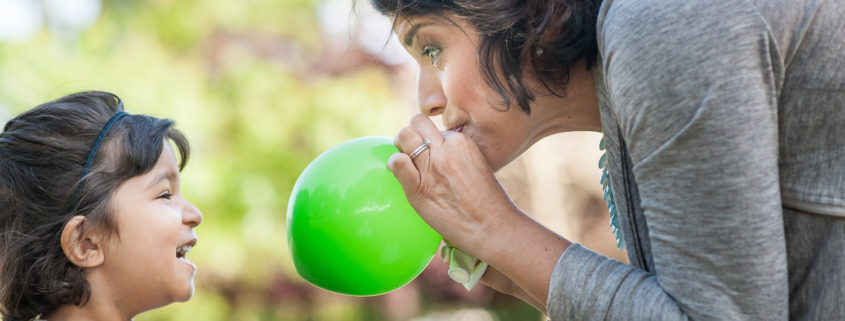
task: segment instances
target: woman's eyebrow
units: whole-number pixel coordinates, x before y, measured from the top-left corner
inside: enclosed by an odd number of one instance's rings
[[[433,24],[434,23],[428,22],[418,24],[414,24],[404,38],[404,42],[406,46],[411,46],[413,40],[416,35],[416,34],[420,28]]]

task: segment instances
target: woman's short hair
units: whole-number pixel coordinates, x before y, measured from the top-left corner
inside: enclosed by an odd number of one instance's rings
[[[589,71],[595,63],[598,55],[596,36],[596,19],[601,0],[526,1],[520,0],[494,0],[486,1],[464,0],[370,0],[374,7],[385,15],[398,17],[416,17],[426,15],[436,15],[446,18],[445,14],[450,13],[467,20],[482,35],[478,55],[485,81],[510,107],[514,100],[523,111],[530,113],[529,104],[537,94],[527,87],[524,80],[525,73],[530,70],[551,94],[564,96],[569,77],[569,71],[583,58]]]
[[[122,118],[112,127],[97,154],[89,173],[83,178],[82,171],[95,140],[108,120],[123,108],[120,99],[112,93],[91,91],[74,94],[37,106],[7,122],[0,137],[0,311],[6,320],[28,320],[67,304],[84,305],[91,296],[90,287],[84,278],[81,268],[71,263],[63,252],[60,239],[64,226],[73,216],[82,215],[87,218],[81,232],[91,231],[119,237],[109,203],[112,194],[124,181],[150,171],[157,162],[166,139],[173,142],[180,155],[180,170],[185,166],[189,153],[188,142],[180,132],[173,128],[173,121],[141,115],[129,115]],[[74,197],[78,197],[78,207],[71,209]],[[75,196],[77,188],[84,180],[81,190]]]

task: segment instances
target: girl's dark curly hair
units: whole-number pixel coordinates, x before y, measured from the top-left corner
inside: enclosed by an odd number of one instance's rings
[[[530,113],[529,104],[537,94],[526,86],[523,75],[530,69],[549,92],[558,96],[563,96],[569,79],[569,70],[583,59],[588,70],[595,64],[598,54],[596,38],[596,18],[602,0],[564,0],[560,1],[546,0],[494,0],[486,1],[464,0],[370,0],[374,7],[385,15],[398,17],[416,17],[426,15],[444,16],[450,13],[467,20],[482,35],[478,53],[484,80],[504,101],[509,107],[514,99],[523,111]]]
[[[78,195],[79,203],[74,211],[70,207],[78,185],[83,181],[82,170],[94,142],[107,121],[123,108],[118,97],[107,92],[82,92],[40,105],[7,122],[0,136],[0,312],[5,320],[29,320],[67,304],[84,305],[90,297],[91,291],[81,268],[71,263],[63,252],[60,239],[64,226],[73,216],[82,215],[87,218],[83,230],[104,233],[108,236],[118,236],[109,201],[114,191],[127,179],[146,173],[153,168],[167,139],[175,143],[180,155],[180,169],[184,168],[189,154],[188,142],[181,133],[174,129],[172,121],[141,115],[129,115],[119,120],[109,132]]]

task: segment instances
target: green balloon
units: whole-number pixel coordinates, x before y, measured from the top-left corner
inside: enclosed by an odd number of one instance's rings
[[[420,218],[408,202],[398,181],[386,166],[388,158],[398,151],[388,137],[365,137],[346,142],[328,150],[311,162],[297,179],[289,200],[287,216],[287,241],[297,273],[309,282],[319,287],[343,294],[364,296],[383,294],[399,288],[414,279],[429,264],[443,238]]]

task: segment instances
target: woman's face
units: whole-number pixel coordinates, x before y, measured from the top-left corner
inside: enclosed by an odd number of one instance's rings
[[[418,84],[418,102],[421,112],[430,116],[442,115],[443,126],[448,130],[462,132],[476,143],[494,170],[498,170],[523,152],[540,138],[558,132],[574,130],[600,130],[597,105],[590,72],[572,72],[566,98],[548,94],[541,90],[535,90],[536,99],[531,103],[531,115],[527,114],[514,104],[509,109],[503,101],[483,80],[478,58],[479,36],[466,20],[447,14],[448,20],[437,16],[425,16],[399,19],[395,28],[400,40],[419,65]],[[530,88],[542,88],[538,81],[529,75],[525,75],[526,82]],[[579,95],[571,94],[576,87],[590,92]],[[585,111],[569,106],[578,104],[593,108]]]
[[[180,177],[175,154],[166,141],[154,169],[144,174],[127,180],[117,189],[111,201],[115,212],[118,235],[112,237],[106,249],[103,269],[109,278],[113,297],[130,298],[131,302],[123,302],[125,306],[142,311],[189,299],[194,293],[193,280],[197,267],[185,257],[198,240],[193,228],[202,222],[202,215],[196,207],[182,197],[180,190]]]

